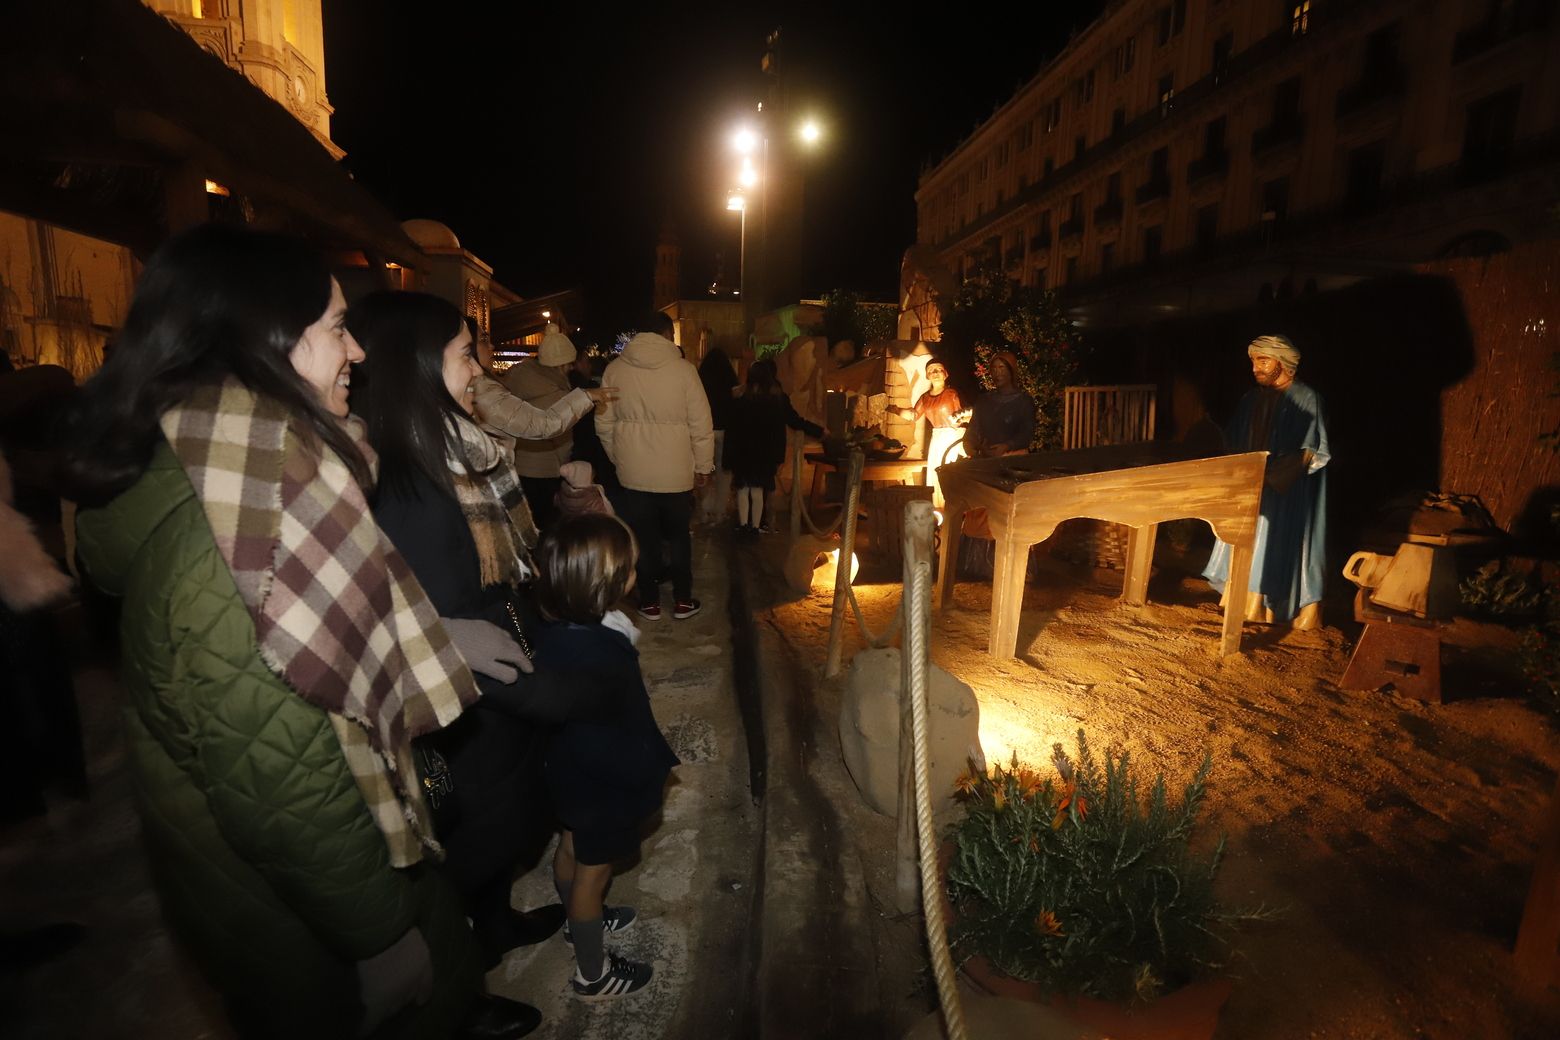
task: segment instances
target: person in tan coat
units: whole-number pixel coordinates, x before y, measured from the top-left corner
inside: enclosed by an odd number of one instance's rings
[[[608,410],[596,413],[596,430],[623,486],[616,507],[638,541],[637,585],[640,615],[647,620],[660,620],[659,585],[665,575],[674,585],[674,618],[686,619],[700,612],[700,602],[692,596],[691,535],[692,489],[703,488],[714,470],[714,438],[710,406],[697,371],[671,339],[671,320],[656,313],[605,370],[601,390],[617,393],[617,402]],[[663,560],[663,542],[670,544],[670,560]]]
[[[576,346],[553,324],[549,323],[535,357],[512,366],[499,381],[518,398],[545,412],[573,393],[567,374],[577,358]],[[556,511],[554,501],[561,485],[560,468],[571,460],[573,435],[566,430],[550,437],[516,440],[514,447],[514,463],[526,498],[538,528],[545,531],[549,528]]]

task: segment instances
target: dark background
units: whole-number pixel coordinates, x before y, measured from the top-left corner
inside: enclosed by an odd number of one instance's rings
[[[328,90],[335,112],[331,131],[355,177],[401,217],[441,220],[512,289],[528,297],[577,286],[587,297],[583,340],[608,341],[650,309],[656,237],[669,220],[681,243],[683,293],[709,285],[722,251],[731,282],[737,274],[738,218],[723,207],[737,167],[728,136],[767,92],[760,61],[769,30],[782,28],[781,61],[792,112],[817,112],[829,135],[806,173],[802,282],[808,296],[844,287],[884,301],[895,298],[900,256],[915,234],[914,192],[921,166],[941,159],[1097,14],[1102,0],[1060,0],[1019,9],[950,8],[944,20],[915,17],[911,9],[750,11],[648,6],[615,14],[608,5],[432,5],[399,1],[324,0]]]

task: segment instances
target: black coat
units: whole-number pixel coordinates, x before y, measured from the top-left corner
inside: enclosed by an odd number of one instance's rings
[[[571,830],[633,828],[659,808],[669,770],[679,762],[656,724],[640,669],[638,652],[624,635],[601,624],[587,625],[552,623],[538,629],[536,643],[538,668],[567,669],[572,676],[592,677],[610,687],[613,693],[598,709],[556,730],[548,746],[545,771],[548,788],[560,820]]]
[[[786,459],[786,427],[805,432],[814,437],[822,436],[822,428],[799,417],[786,396],[780,393],[749,393],[735,401],[729,416],[723,451],[723,468],[732,474],[736,486],[760,487],[772,491],[775,472]]]
[[[551,834],[552,818],[541,771],[548,723],[564,720],[571,711],[589,710],[606,687],[574,681],[540,668],[508,685],[477,674],[481,699],[446,729],[424,738],[445,756],[454,780],[456,805],[438,834],[448,853],[444,867],[464,892],[469,892],[535,855]],[[381,487],[373,506],[376,520],[406,561],[441,617],[487,620],[509,632],[512,627],[504,602],[512,600],[529,634],[538,626],[528,598],[505,586],[482,587],[476,546],[456,499],[420,473],[409,488]]]

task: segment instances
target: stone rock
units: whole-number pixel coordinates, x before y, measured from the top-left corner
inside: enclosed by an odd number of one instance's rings
[[[843,756],[849,773],[868,805],[880,814],[895,816],[899,789],[898,760],[901,666],[898,648],[861,650],[853,659],[842,701],[839,726]],[[934,816],[939,822],[950,820],[954,812],[953,782],[972,756],[981,767],[985,765],[979,741],[979,706],[970,686],[932,664],[928,679],[928,739],[931,763],[930,776]]]
[[[784,570],[785,581],[795,594],[804,596],[813,589],[814,565],[818,556],[832,551],[840,546],[837,538],[821,539],[804,532],[799,538],[788,546]]]

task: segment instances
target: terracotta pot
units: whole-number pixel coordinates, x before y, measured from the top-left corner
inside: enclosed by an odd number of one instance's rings
[[[984,957],[972,956],[961,968],[972,984],[990,995],[1045,1004],[1071,1018],[1079,1026],[1105,1035],[1114,1040],[1212,1040],[1218,1023],[1219,1015],[1231,992],[1232,984],[1228,979],[1212,979],[1195,982],[1140,1007],[1130,1008],[1086,997],[1045,996],[1038,984],[1014,979],[999,972]]]
[[[1147,1004],[1131,1008],[1093,998],[1046,995],[1037,983],[1015,979],[1000,972],[985,958],[976,954],[965,961],[960,969],[976,988],[989,995],[1043,1004],[1073,1020],[1076,1025],[1116,1040],[1212,1040],[1222,1008],[1230,996],[1233,984],[1227,979],[1207,979],[1192,983]],[[946,894],[947,871],[954,852],[954,842],[944,840],[939,849],[940,878],[944,883],[941,894],[944,917],[952,926],[955,916]]]

